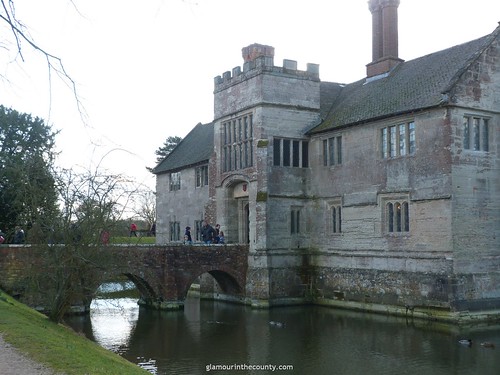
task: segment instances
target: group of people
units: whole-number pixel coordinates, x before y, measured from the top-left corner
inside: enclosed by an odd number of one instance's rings
[[[14,236],[12,243],[15,244],[23,244],[25,241],[25,233],[23,229],[19,226],[16,226]],[[1,231],[3,230],[0,230],[0,244],[5,243],[7,235]]]
[[[207,221],[203,221],[200,233],[202,241],[206,244],[225,244],[225,239],[224,232],[220,229],[220,225],[216,224],[215,228],[210,225]],[[184,238],[184,244],[192,244],[191,228],[188,225],[185,229]]]

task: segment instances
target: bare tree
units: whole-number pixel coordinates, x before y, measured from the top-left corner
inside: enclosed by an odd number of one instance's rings
[[[149,189],[138,192],[138,202],[135,214],[144,221],[148,223],[150,233],[154,227],[156,220],[156,193]]]
[[[49,272],[42,273],[35,271],[26,273],[30,274],[29,287],[34,289],[28,294],[41,296],[47,306],[46,312],[50,319],[56,322],[61,321],[70,308],[76,305],[87,306],[95,292],[95,288],[100,272],[107,269],[107,265],[112,261],[111,254],[103,250],[108,241],[103,235],[110,232],[123,213],[135,189],[123,176],[109,174],[99,171],[90,171],[76,172],[72,170],[57,171],[56,182],[61,204],[61,214],[57,221],[50,222],[52,237],[48,244],[40,246],[40,250],[45,252],[41,258],[43,263],[35,265]]]
[[[61,58],[55,54],[51,53],[38,44],[30,34],[29,30],[16,15],[15,0],[0,0],[1,5],[0,10],[0,20],[6,24],[10,30],[10,34],[5,36],[0,42],[0,48],[15,54],[17,60],[18,57],[23,63],[25,61],[24,50],[26,46],[30,49],[42,55],[47,65],[47,70],[49,87],[51,87],[53,73],[64,83],[65,83],[72,92],[79,112],[83,121],[86,117],[84,107],[78,95],[75,81],[70,75],[66,69]],[[78,10],[74,2],[70,0],[69,1],[78,13]],[[8,80],[7,77],[1,76],[4,79]]]

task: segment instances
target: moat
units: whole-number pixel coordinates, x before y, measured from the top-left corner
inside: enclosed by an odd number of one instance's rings
[[[200,374],[209,372],[230,374],[271,373],[273,371],[259,371],[259,366],[293,366],[293,370],[277,370],[273,373],[300,374],[340,374],[344,375],[368,373],[377,374],[426,374],[430,375],[465,374],[497,375],[500,371],[500,326],[459,327],[440,323],[379,315],[358,313],[318,306],[299,306],[257,310],[244,306],[189,297],[186,301],[184,311],[155,311],[139,308],[133,298],[94,300],[90,316],[71,318],[68,323],[102,346],[117,353],[154,374]],[[215,365],[234,366],[230,371],[206,371]],[[236,365],[255,366],[255,370],[234,370]],[[458,343],[464,337],[474,341],[471,347]],[[482,347],[480,342],[491,342],[497,344],[495,349]]]

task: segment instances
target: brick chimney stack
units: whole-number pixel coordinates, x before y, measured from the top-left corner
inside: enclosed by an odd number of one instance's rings
[[[401,0],[369,0],[369,8],[372,14],[372,57],[373,61],[367,65],[367,78],[389,72],[393,68],[404,60],[398,58],[398,20],[397,9]]]
[[[274,47],[255,43],[243,48],[242,49],[242,55],[244,62],[248,62],[253,61],[259,57],[264,56],[270,58],[274,58]]]

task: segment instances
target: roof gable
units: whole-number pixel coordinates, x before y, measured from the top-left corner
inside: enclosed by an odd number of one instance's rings
[[[213,152],[214,142],[214,123],[202,124],[200,123],[195,126],[167,157],[160,162],[153,170],[153,174],[158,174],[175,171],[208,161]]]

